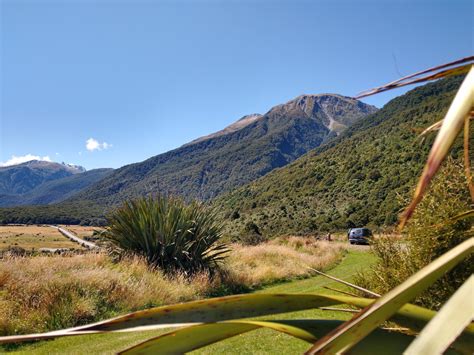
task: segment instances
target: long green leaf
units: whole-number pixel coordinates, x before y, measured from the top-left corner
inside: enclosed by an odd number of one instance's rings
[[[253,324],[242,322],[232,322],[226,323],[211,323],[202,325],[198,325],[184,328],[153,338],[121,352],[118,354],[182,354],[214,343],[258,328],[258,326]]]
[[[466,178],[472,202],[474,203],[474,183],[472,177],[470,160],[471,160],[469,148],[470,132],[470,120],[474,118],[474,110],[472,110],[469,115],[470,117],[466,118],[464,124],[464,165]],[[474,102],[473,107],[474,109]]]
[[[133,313],[88,325],[46,333],[0,337],[0,344],[5,343],[54,338],[82,334],[88,334],[115,331],[138,331],[145,328],[150,329],[181,327],[187,325],[209,322],[217,322],[234,319],[247,318],[302,310],[342,304],[348,304],[363,308],[371,304],[375,300],[362,298],[336,295],[302,294],[249,294],[247,295],[230,296],[159,307]],[[435,312],[413,305],[404,305],[392,319],[403,326],[415,330],[419,330],[434,316]]]
[[[254,317],[302,310],[347,303],[352,301],[366,303],[364,299],[357,300],[347,296],[314,294],[248,294],[215,298],[161,307],[140,311],[82,328],[82,330],[99,330],[106,331],[122,329],[131,327],[161,324],[190,323],[202,323],[215,322],[234,319]]]
[[[375,301],[371,299],[333,295],[303,294],[251,294],[247,295],[231,296],[160,307],[123,316],[89,325],[66,329],[47,333],[0,337],[0,343],[6,343],[55,338],[59,337],[108,332],[140,331],[144,329],[158,329],[180,327],[207,322],[218,322],[227,320],[281,313],[341,304],[348,304],[362,308],[366,307]],[[390,319],[403,326],[416,331],[423,328],[430,319],[436,314],[432,311],[418,306],[406,304]]]
[[[347,351],[375,329],[382,323],[387,320],[393,315],[405,304],[422,292],[432,284],[445,273],[451,269],[471,253],[474,251],[474,237],[464,242],[449,251],[410,277],[410,278],[376,301],[351,320],[341,326],[316,343],[307,353],[311,354],[334,353]]]
[[[409,347],[405,353],[406,355],[429,354],[439,354],[444,352],[450,345],[474,319],[474,303],[472,299],[474,292],[474,276],[471,276],[443,306],[434,318],[429,322],[416,339]],[[466,346],[461,349],[467,354],[474,352],[474,337],[470,336],[466,341],[460,344]]]
[[[245,295],[229,296],[160,307],[133,313],[110,320],[83,327],[77,327],[82,331],[104,331],[121,330],[134,327],[153,326],[161,325],[165,327],[182,324],[219,322],[236,319],[247,318],[297,311],[341,304],[347,304],[364,308],[374,303],[373,299],[337,295],[313,294],[249,294]],[[393,320],[403,326],[417,331],[425,326],[434,316],[436,312],[414,305],[408,304],[401,307],[394,316]]]
[[[266,328],[281,332],[311,343],[343,323],[343,321],[331,320],[291,320],[253,321],[240,320],[234,321],[199,325],[177,330],[146,341],[120,353],[126,355],[151,354],[182,354],[240,334],[260,328]],[[379,329],[352,350],[352,354],[382,353],[386,355],[393,354],[400,354],[410,343],[415,337],[404,334]]]
[[[425,166],[416,188],[414,195],[410,204],[403,213],[400,223],[400,228],[402,228],[412,215],[417,205],[421,200],[431,180],[439,168],[459,133],[464,126],[464,122],[474,105],[474,66],[471,65],[470,71],[464,80],[455,97],[444,119],[431,149]]]
[[[111,319],[92,324],[49,333],[0,337],[0,343],[18,342],[36,339],[41,339],[72,335],[78,332],[82,334],[86,332],[90,333],[101,332],[130,330],[130,328],[140,328],[149,326],[156,327],[169,327],[186,325],[197,323],[217,322],[234,319],[247,318],[316,308],[341,304],[354,304],[365,307],[373,301],[368,299],[335,295],[305,294],[248,294],[215,298],[153,308],[128,314]]]

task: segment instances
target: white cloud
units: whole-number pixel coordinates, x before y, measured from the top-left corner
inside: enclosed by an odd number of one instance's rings
[[[49,156],[44,156],[42,157],[30,154],[27,154],[23,156],[17,156],[13,155],[10,159],[5,162],[0,162],[0,167],[4,167],[9,166],[16,165],[27,162],[27,161],[38,160],[51,162],[52,161]]]
[[[101,143],[95,139],[93,138],[89,138],[86,142],[86,149],[91,152],[97,150],[105,150],[110,148],[113,146],[110,144],[105,142]]]

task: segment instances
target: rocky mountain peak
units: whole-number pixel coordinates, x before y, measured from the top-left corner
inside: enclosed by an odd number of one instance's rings
[[[303,94],[284,104],[275,107],[269,112],[284,114],[291,112],[303,114],[307,117],[319,121],[327,128],[337,134],[352,124],[359,119],[369,114],[375,113],[378,109],[374,106],[366,104],[362,102],[352,98],[336,94],[323,93],[325,94]]]

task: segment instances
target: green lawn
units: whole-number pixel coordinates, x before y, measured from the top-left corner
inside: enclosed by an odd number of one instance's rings
[[[128,347],[164,332],[155,330],[146,332],[106,334],[83,336],[78,336],[40,342],[34,344],[23,346],[15,350],[9,351],[8,354],[85,354],[89,353],[98,354],[113,354]],[[286,335],[268,330],[256,330],[193,352],[199,354],[227,354],[300,353],[308,348],[309,344]],[[321,286],[326,286],[342,288],[338,283],[321,276],[317,276],[308,279],[292,281],[265,288],[257,292],[274,293],[300,293],[321,292],[332,293]],[[372,254],[361,250],[351,250],[345,257],[342,262],[327,273],[350,281],[357,271],[372,263],[376,259]],[[321,317],[336,319],[347,319],[351,315],[346,313],[318,310],[309,310],[278,315],[271,317],[267,316],[261,318],[270,319],[312,318]]]

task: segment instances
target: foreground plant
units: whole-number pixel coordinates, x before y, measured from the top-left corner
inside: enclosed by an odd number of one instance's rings
[[[416,211],[405,229],[402,242],[396,238],[389,236],[374,239],[370,248],[377,258],[375,263],[362,271],[355,279],[358,285],[368,288],[381,294],[385,294],[419,270],[443,254],[470,237],[474,236],[473,224],[474,218],[463,212],[470,209],[471,202],[470,195],[467,189],[461,161],[448,158],[444,165],[431,184],[428,192],[418,206]],[[434,309],[438,309],[464,282],[474,271],[474,257],[468,257],[417,298],[414,302],[419,305]]]
[[[202,205],[196,202],[188,204],[177,198],[158,196],[128,201],[111,215],[108,220],[109,224],[103,235],[110,240],[123,251],[132,253],[142,256],[152,265],[158,267],[166,272],[173,272],[180,271],[189,274],[205,271],[212,273],[226,256],[228,250],[225,244],[220,242],[222,226],[217,222],[214,214]]]

